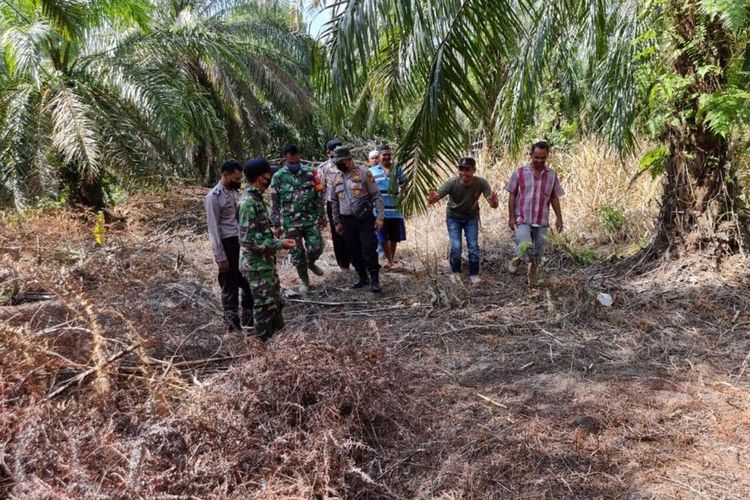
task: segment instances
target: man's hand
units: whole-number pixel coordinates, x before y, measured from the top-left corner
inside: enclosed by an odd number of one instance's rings
[[[219,273],[225,273],[229,271],[230,269],[230,264],[228,260],[225,260],[217,263],[218,265]]]
[[[291,249],[296,247],[296,241],[292,239],[286,239],[282,240],[282,248],[285,249]]]
[[[344,233],[343,225],[341,223],[337,223],[336,225],[335,223],[335,229],[338,234],[343,235]]]
[[[557,218],[555,226],[557,232],[560,233],[563,231],[563,222],[561,218]]]
[[[384,222],[382,219],[377,219],[374,225],[375,229],[380,230],[378,231],[382,230]]]
[[[434,188],[433,188],[428,191],[427,197],[428,203],[429,204],[431,205],[439,201],[440,198],[437,192]]]
[[[515,231],[516,228],[515,217],[511,216],[508,220],[508,226],[511,231]]]
[[[321,229],[325,228],[327,224],[327,220],[326,220],[325,216],[324,216],[320,218],[318,222],[318,227]]]
[[[273,227],[272,229],[272,233],[274,236],[277,239],[281,237],[282,231],[280,227]]]
[[[488,200],[488,201],[490,205],[493,209],[497,208],[499,204],[499,200],[498,193],[494,190]]]

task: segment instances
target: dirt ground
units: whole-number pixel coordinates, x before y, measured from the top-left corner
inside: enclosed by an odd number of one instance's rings
[[[382,273],[383,295],[348,289],[355,276],[338,270],[329,247],[321,260],[326,271],[306,298],[289,297],[285,310],[288,327],[265,346],[250,337],[223,333],[214,270],[202,220],[200,189],[165,202],[146,196],[131,201],[108,228],[106,246],[97,249],[90,232],[94,219],[64,212],[40,214],[0,230],[1,265],[17,274],[20,292],[0,309],[0,495],[21,498],[100,497],[139,498],[750,498],[750,263],[740,256],[720,261],[697,255],[674,260],[605,262],[581,267],[554,249],[543,271],[544,285],[529,292],[521,278],[504,271],[512,250],[508,236],[487,226],[483,231],[482,284],[450,285],[444,255],[446,239],[434,213],[410,224],[411,239],[403,248],[404,271]],[[297,282],[292,267],[281,263],[282,284],[291,290]],[[595,298],[600,291],[612,295],[614,304],[605,308]],[[431,227],[425,237],[414,228]]]

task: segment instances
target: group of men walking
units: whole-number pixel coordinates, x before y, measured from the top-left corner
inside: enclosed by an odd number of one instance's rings
[[[301,164],[299,150],[292,144],[282,148],[283,166],[273,173],[270,163],[263,157],[251,158],[243,166],[235,160],[228,160],[221,166],[221,181],[206,195],[205,204],[213,254],[218,266],[225,326],[235,332],[252,325],[260,338],[266,340],[284,326],[279,278],[276,266],[276,256],[279,250],[287,248],[300,280],[299,294],[310,290],[310,272],[319,276],[325,274],[317,262],[324,249],[323,228],[329,224],[337,264],[343,271],[353,267],[358,275],[352,289],[370,288],[373,293],[381,293],[378,250],[382,249],[386,269],[400,267],[396,254],[397,244],[406,239],[404,217],[398,210],[399,187],[407,181],[402,168],[392,165],[392,150],[385,144],[368,154],[369,168],[355,163],[351,151],[335,138],[326,143],[327,161],[316,168]],[[533,280],[544,250],[551,205],[557,217],[556,230],[562,231],[562,217],[559,200],[563,193],[557,174],[547,166],[548,143],[541,141],[532,145],[530,163],[515,170],[507,184],[509,217],[508,226],[516,235],[516,256],[509,264],[509,271],[517,272],[522,262],[528,262],[529,280]],[[479,198],[484,196],[492,208],[499,207],[499,197],[486,180],[476,175],[476,161],[466,156],[457,165],[457,175],[426,194],[430,205],[448,196],[446,221],[450,242],[451,281],[460,281],[464,235],[468,247],[469,281],[479,283],[480,255],[478,239],[479,221]],[[247,184],[246,192],[239,198],[243,173]],[[270,210],[262,195],[270,189]]]

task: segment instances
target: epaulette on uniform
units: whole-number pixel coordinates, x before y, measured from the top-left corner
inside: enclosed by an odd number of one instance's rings
[[[217,196],[221,195],[222,191],[221,188],[217,186],[212,190],[212,194],[216,196]]]

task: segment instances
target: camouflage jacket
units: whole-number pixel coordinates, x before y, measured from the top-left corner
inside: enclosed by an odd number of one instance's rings
[[[251,270],[256,271],[275,267],[275,253],[282,248],[282,241],[274,238],[272,232],[266,204],[260,191],[251,185],[240,199],[239,208],[239,232],[240,244],[243,250],[240,261],[240,272],[245,273]]]
[[[297,174],[293,174],[286,167],[282,168],[273,176],[270,187],[271,195],[271,221],[274,227],[282,227],[285,231],[293,228],[317,224],[324,214],[324,207],[321,193],[316,188],[315,174],[313,168],[306,166],[302,166]]]

